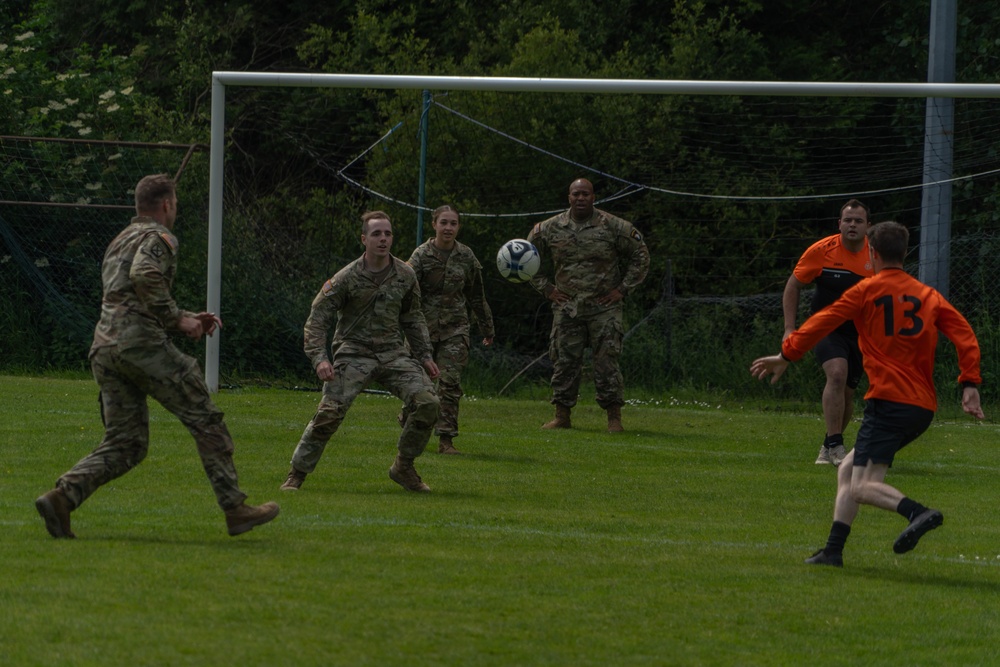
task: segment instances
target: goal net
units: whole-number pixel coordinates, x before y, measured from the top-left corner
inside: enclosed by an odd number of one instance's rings
[[[416,244],[432,235],[429,210],[448,202],[463,214],[460,237],[483,262],[487,296],[496,317],[497,339],[490,349],[474,344],[468,384],[485,393],[528,391],[537,396],[547,395],[550,307],[531,287],[504,282],[494,268],[495,251],[507,239],[525,237],[535,223],[567,208],[567,185],[580,176],[596,184],[598,207],[630,220],[644,233],[653,259],[647,282],[626,301],[626,335],[622,364],[628,389],[654,396],[676,387],[720,390],[742,396],[766,391],[745,372],[748,358],[774,351],[782,335],[781,291],[798,256],[810,243],[835,232],[840,206],[854,196],[871,206],[873,221],[898,220],[912,230],[910,266],[915,275],[926,257],[921,244],[927,95],[950,95],[955,101],[951,154],[950,298],[978,325],[987,365],[991,356],[1000,264],[997,216],[1000,131],[999,86],[930,84],[778,84],[215,73],[210,158],[192,147],[0,138],[0,232],[6,248],[1,257],[6,341],[36,336],[45,343],[14,363],[34,368],[81,365],[98,312],[100,260],[107,243],[132,214],[131,189],[146,172],[182,173],[178,227],[182,261],[175,288],[181,306],[219,311],[226,326],[201,349],[211,387],[249,383],[315,388],[316,380],[302,351],[302,329],[312,298],[326,279],[361,253],[359,216],[365,209],[385,209],[395,222],[394,254],[406,260]],[[787,381],[777,390],[793,396],[801,387]],[[799,375],[819,374],[808,356]],[[808,292],[802,298],[800,322],[808,306]],[[227,109],[240,123],[225,124]]]
[[[917,273],[921,256],[921,191],[925,184],[925,109],[928,96],[956,98],[950,179],[954,235],[950,242],[952,300],[971,314],[990,311],[995,296],[989,286],[998,276],[993,199],[997,196],[998,86],[937,84],[783,84],[546,80],[215,73],[211,220],[225,255],[209,273],[209,301],[212,306],[212,270],[224,274],[217,297],[228,326],[216,353],[222,376],[253,376],[272,362],[254,357],[250,350],[300,357],[277,362],[282,369],[310,372],[298,348],[309,302],[323,280],[360,253],[358,218],[363,209],[385,209],[395,221],[395,253],[404,259],[430,232],[429,210],[447,202],[463,213],[460,239],[472,247],[486,268],[487,295],[497,317],[497,346],[474,349],[473,367],[494,389],[547,378],[548,305],[527,286],[506,284],[492,268],[494,254],[504,240],[526,236],[533,224],[566,208],[567,186],[578,176],[595,182],[599,207],[632,221],[645,233],[654,261],[645,285],[627,302],[623,366],[627,385],[655,390],[680,385],[754,391],[744,363],[752,355],[773,351],[781,338],[781,290],[798,256],[812,242],[835,232],[841,204],[855,196],[871,206],[874,221],[897,219],[912,230],[912,270]],[[283,147],[284,162],[264,164],[250,155],[240,139],[261,134]],[[255,108],[253,120],[227,132],[221,121],[228,97]],[[250,329],[288,345],[280,354],[273,345],[237,346],[239,359],[229,357],[230,341]],[[267,283],[253,292],[230,283],[237,263],[249,261],[253,279]],[[268,196],[244,202],[240,183],[266,184]]]

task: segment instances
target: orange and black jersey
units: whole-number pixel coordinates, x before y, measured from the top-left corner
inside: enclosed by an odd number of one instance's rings
[[[980,384],[980,351],[976,337],[969,323],[940,293],[897,268],[885,268],[874,277],[862,281],[847,291],[835,302],[810,318],[784,341],[781,353],[790,360],[797,360],[842,322],[853,320],[859,332],[859,343],[870,385],[865,399],[876,398],[936,410],[937,402],[933,378],[934,361],[939,331],[945,334],[957,348],[960,371],[958,381]]]
[[[800,258],[793,273],[796,279],[805,284],[814,283],[816,287],[811,306],[811,313],[815,313],[832,303],[846,291],[864,278],[874,275],[869,256],[867,237],[862,249],[855,253],[845,247],[839,233],[820,240],[809,247]],[[852,323],[847,322],[837,330],[854,337],[858,334]]]

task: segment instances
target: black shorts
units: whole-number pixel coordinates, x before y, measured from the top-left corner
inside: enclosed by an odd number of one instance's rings
[[[848,365],[848,371],[846,383],[847,387],[853,390],[859,385],[863,372],[863,357],[860,351],[857,338],[835,331],[822,339],[814,348],[817,359],[821,365],[832,359],[839,358],[847,359]]]
[[[881,399],[868,399],[865,404],[863,420],[858,432],[854,449],[854,465],[863,467],[870,461],[891,466],[896,453],[927,430],[933,419],[934,412],[925,408]]]

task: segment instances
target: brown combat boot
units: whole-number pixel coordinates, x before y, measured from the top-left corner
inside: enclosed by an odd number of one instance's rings
[[[612,406],[607,409],[608,423],[608,433],[619,433],[624,431],[624,430],[621,420],[621,406]]]
[[[226,521],[229,535],[234,536],[250,531],[256,526],[264,524],[278,516],[280,509],[276,503],[268,502],[258,506],[250,506],[243,504],[225,512]]]
[[[440,435],[438,453],[442,454],[457,455],[462,453],[453,446],[452,437],[447,435]]]
[[[301,472],[294,468],[291,468],[289,472],[286,480],[280,487],[280,491],[296,491],[300,489],[306,477],[307,473]]]
[[[36,499],[35,506],[39,514],[45,522],[45,526],[50,535],[55,538],[76,538],[75,534],[71,531],[70,516],[72,509],[69,501],[62,489],[56,488]]]
[[[557,403],[556,406],[555,417],[554,419],[542,425],[541,429],[567,429],[571,428],[571,421],[570,417],[571,413],[571,409],[568,407]]]
[[[389,470],[389,478],[407,490],[417,492],[428,492],[431,490],[429,486],[423,482],[413,466],[413,459],[408,459],[398,455]]]

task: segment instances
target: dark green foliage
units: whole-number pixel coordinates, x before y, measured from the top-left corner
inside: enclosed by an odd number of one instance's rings
[[[431,91],[425,206],[451,203],[464,213],[462,236],[484,263],[488,294],[499,322],[497,347],[475,357],[470,372],[483,391],[494,390],[546,350],[549,321],[548,305],[528,287],[505,284],[491,270],[496,247],[566,205],[565,187],[581,174],[593,179],[603,208],[634,221],[652,250],[651,278],[629,300],[626,356],[632,383],[652,388],[680,385],[757,392],[744,373],[750,355],[772,351],[780,312],[741,305],[740,297],[779,293],[796,258],[809,243],[833,231],[842,192],[886,191],[866,198],[875,219],[898,218],[918,235],[920,192],[907,188],[920,180],[924,100],[853,98],[810,100],[720,96],[565,95]],[[232,70],[587,78],[847,81],[920,81],[926,77],[928,2],[893,6],[859,3],[672,2],[571,0],[566,2],[439,0],[424,3],[176,0],[19,1],[0,7],[1,123],[8,134],[206,143],[212,71]],[[227,89],[225,222],[223,268],[223,364],[235,378],[312,376],[299,348],[310,299],[325,279],[359,253],[358,216],[366,208],[384,208],[396,222],[396,254],[404,258],[430,231],[429,214],[416,230],[422,91],[246,88]],[[962,309],[993,313],[994,241],[977,236],[995,228],[1000,207],[996,178],[976,177],[954,186],[953,298]],[[129,171],[118,162],[53,162],[47,183],[21,161],[3,162],[3,199],[45,201],[52,183],[103,184],[85,194],[95,203],[116,201],[144,172],[176,170],[178,160],[153,153],[133,157]],[[71,220],[79,211],[46,211],[31,242],[62,266],[56,280],[86,318],[95,319],[98,261],[109,231]],[[61,332],[27,265],[23,276],[6,281],[0,295],[41,331],[16,339],[11,363],[80,364],[86,349]],[[195,157],[181,181],[181,270],[175,293],[184,308],[201,308],[205,298],[207,155]],[[979,175],[996,168],[996,106],[960,99],[956,108],[956,172]],[[997,69],[990,3],[959,6],[957,70],[960,81],[996,81]],[[813,393],[814,378],[802,374],[779,391]],[[124,224],[128,214],[113,214],[110,230]],[[696,301],[707,296],[736,298],[711,304]],[[5,206],[0,215],[12,220],[22,215]],[[79,193],[67,190],[60,201],[76,201]],[[543,358],[524,377],[545,369]]]

